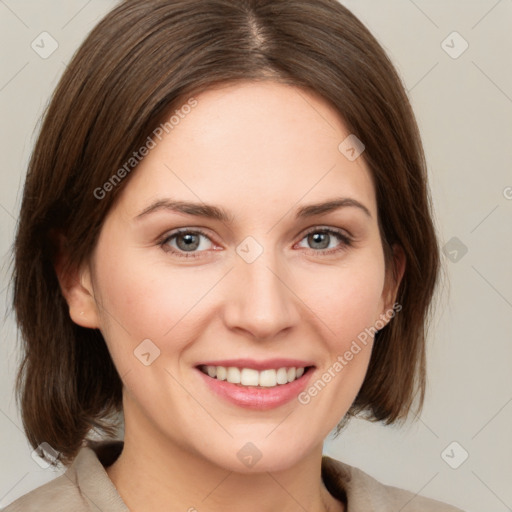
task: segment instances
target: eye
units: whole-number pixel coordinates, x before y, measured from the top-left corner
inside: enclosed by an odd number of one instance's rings
[[[180,257],[191,258],[199,256],[198,252],[200,253],[206,251],[210,247],[204,247],[204,242],[203,244],[201,238],[208,240],[211,245],[211,240],[204,232],[200,230],[180,229],[168,234],[159,244],[163,249]],[[202,249],[198,251],[199,247]]]
[[[179,229],[166,235],[158,244],[162,249],[179,257],[190,258],[200,257],[202,252],[206,252],[210,249],[212,242],[208,235],[199,229],[191,229],[186,228]],[[324,255],[328,255],[342,251],[352,245],[352,239],[342,231],[332,228],[325,228],[315,227],[308,231],[301,240],[311,245],[310,250],[317,254]],[[338,244],[332,245],[337,240]],[[202,239],[207,240],[204,244]]]
[[[352,239],[346,234],[339,230],[331,228],[323,228],[315,227],[307,232],[301,241],[306,239],[306,243],[310,245],[313,252],[323,255],[329,255],[344,250],[352,245]],[[332,245],[331,242],[335,242],[338,241],[338,245]]]

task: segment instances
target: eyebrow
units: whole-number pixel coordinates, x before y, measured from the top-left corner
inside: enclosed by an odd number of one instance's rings
[[[159,211],[164,210],[217,220],[227,224],[233,224],[234,220],[234,215],[230,214],[222,208],[217,206],[208,204],[183,201],[179,201],[168,199],[159,199],[146,208],[134,218],[138,220],[152,213]],[[360,202],[352,198],[342,198],[334,198],[323,202],[306,205],[297,209],[295,216],[297,220],[325,214],[342,208],[351,207],[355,207],[362,211],[370,218],[373,218],[368,208]]]

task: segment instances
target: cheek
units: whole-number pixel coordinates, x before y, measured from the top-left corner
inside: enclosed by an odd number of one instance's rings
[[[377,251],[375,255],[369,254],[365,257],[358,257],[357,264],[347,264],[341,267],[328,269],[330,271],[304,277],[305,286],[304,293],[308,290],[305,301],[312,309],[325,328],[325,338],[331,340],[332,349],[341,350],[367,328],[372,327],[382,311],[382,295],[384,284],[384,263]]]
[[[381,312],[381,298],[384,281],[384,267],[378,257],[360,259],[360,265],[348,265],[343,268],[339,268],[327,275],[318,275],[309,284],[316,283],[306,302],[311,305],[316,319],[315,326],[319,331],[315,334],[324,342],[326,351],[316,378],[299,397],[299,402],[309,409],[310,415],[318,418],[318,429],[325,429],[326,435],[348,411],[355,398],[365,378],[372,351],[374,331],[372,329]]]
[[[101,329],[109,347],[114,353],[124,351],[128,348],[132,350],[145,339],[160,339],[185,313],[187,289],[179,279],[170,279],[163,275],[157,275],[151,265],[141,264],[139,251],[124,250],[114,255],[112,248],[117,244],[113,243],[99,246],[96,259],[95,278],[96,284],[95,289],[100,315]]]
[[[205,299],[219,278],[211,272],[202,272],[192,267],[185,268],[157,263],[152,264],[142,257],[144,249],[125,250],[123,254],[112,258],[111,245],[105,245],[97,254],[96,280],[98,284],[100,306],[101,329],[110,351],[118,366],[139,366],[133,355],[134,350],[145,340],[150,339],[163,354],[171,349],[172,353],[178,353],[199,336],[208,317],[204,309]]]

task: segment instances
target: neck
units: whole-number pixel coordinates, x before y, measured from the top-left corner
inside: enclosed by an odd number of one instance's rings
[[[171,440],[153,432],[147,436],[148,430],[136,428],[125,415],[125,427],[124,448],[118,459],[106,471],[128,508],[140,512],[176,511],[198,512],[205,510],[212,512],[231,510],[243,510],[247,512],[293,512],[307,510],[311,512],[344,512],[343,504],[334,498],[324,486],[321,475],[322,445],[317,447],[292,467],[277,472],[237,473],[218,466],[196,453],[188,451]]]

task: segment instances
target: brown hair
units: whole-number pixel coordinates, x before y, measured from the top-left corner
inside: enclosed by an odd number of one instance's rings
[[[425,336],[440,261],[432,217],[424,155],[415,119],[400,79],[381,46],[355,16],[335,0],[128,0],[121,3],[96,26],[74,56],[52,96],[29,164],[14,250],[13,302],[21,332],[24,354],[16,385],[26,434],[34,448],[44,441],[60,453],[65,464],[72,460],[92,427],[112,436],[115,431],[113,415],[122,408],[122,384],[99,330],[82,328],[71,321],[54,268],[56,249],[54,233],[65,232],[70,267],[75,268],[87,261],[95,245],[106,214],[130,178],[130,173],[99,201],[94,191],[103,186],[146,140],[169,112],[187,98],[217,84],[247,80],[275,80],[316,92],[334,106],[348,127],[365,145],[363,157],[370,169],[376,191],[379,221],[387,269],[393,266],[391,244],[400,244],[406,256],[406,269],[396,297],[403,310],[377,334],[367,375],[355,401],[341,425],[351,416],[362,413],[367,419],[389,423],[405,418],[416,398],[421,411],[425,385]]]

